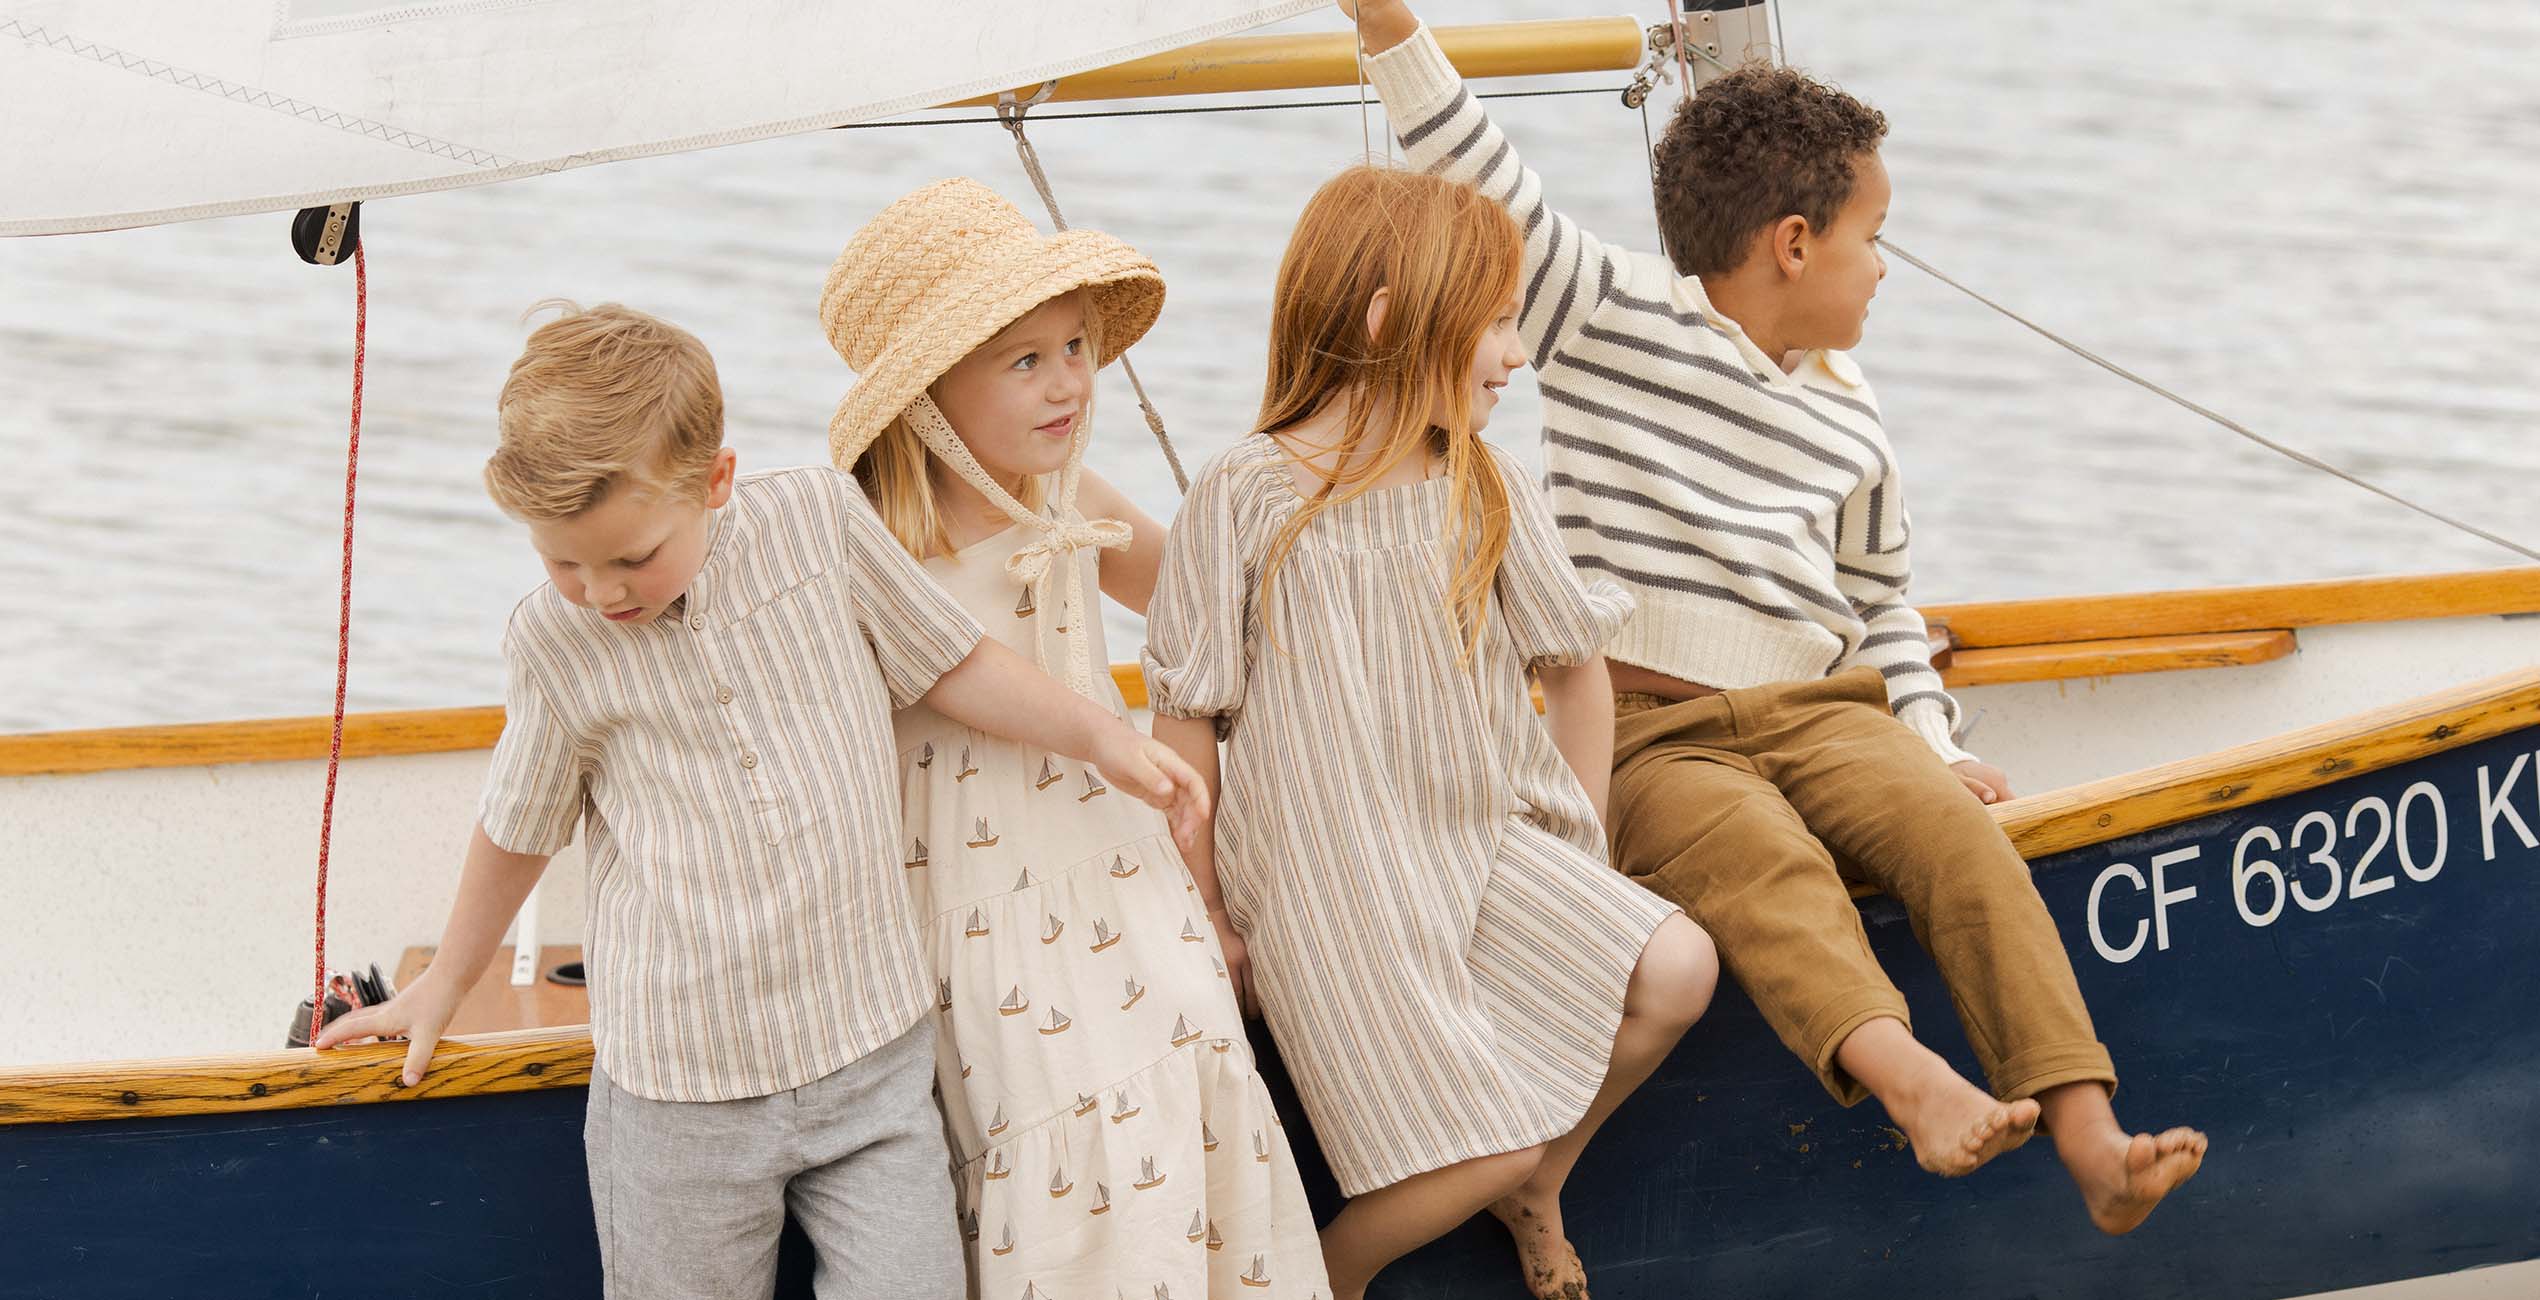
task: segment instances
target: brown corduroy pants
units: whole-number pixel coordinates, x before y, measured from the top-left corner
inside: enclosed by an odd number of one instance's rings
[[[1712,934],[1725,964],[1784,1042],[1846,1106],[1868,1094],[1835,1064],[1837,1049],[1857,1027],[1882,1015],[1910,1024],[1905,1002],[1873,956],[1847,882],[1863,881],[1898,899],[1939,967],[1993,1094],[2008,1101],[2078,1080],[2116,1084],[2111,1057],[2098,1042],[2063,945],[2023,861],[1982,804],[1923,741],[1891,716],[1883,680],[1867,668],[1820,680],[1743,689],[1679,703],[1642,696],[1618,696],[1611,825],[1616,867],[1677,905]]]

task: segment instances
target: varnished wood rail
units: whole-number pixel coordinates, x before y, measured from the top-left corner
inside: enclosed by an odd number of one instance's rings
[[[593,1054],[587,1027],[516,1031],[442,1040],[423,1083],[410,1089],[401,1082],[405,1043],[380,1043],[321,1051],[297,1049],[219,1056],[67,1065],[0,1071],[0,1125],[137,1118],[286,1109],[587,1086]]]
[[[2024,856],[2032,860],[2268,800],[2540,724],[2540,668],[2498,676],[2392,706],[2229,749],[2019,799],[1995,807],[1996,818]]]

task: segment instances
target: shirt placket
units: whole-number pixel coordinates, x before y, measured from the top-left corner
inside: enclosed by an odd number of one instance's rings
[[[781,797],[769,771],[768,756],[742,718],[742,697],[746,688],[717,635],[709,629],[709,620],[697,587],[693,584],[681,612],[687,634],[693,639],[699,663],[706,674],[717,716],[726,739],[726,759],[741,768],[763,837],[771,844],[777,842]]]

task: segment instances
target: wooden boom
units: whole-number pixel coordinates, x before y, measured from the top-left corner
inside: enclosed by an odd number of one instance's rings
[[[1338,31],[1232,38],[1206,42],[1057,80],[1051,99],[1069,101],[1244,93],[1357,84],[1359,76],[1355,33]],[[1440,44],[1463,76],[1472,78],[1632,70],[1646,51],[1643,28],[1633,17],[1619,16],[1474,25],[1434,29]],[[993,105],[996,95],[958,101],[945,107]],[[1030,97],[1038,86],[1015,87],[1017,97]]]

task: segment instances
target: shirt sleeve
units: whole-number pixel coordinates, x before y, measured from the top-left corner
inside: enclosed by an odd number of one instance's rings
[[[1541,370],[1566,348],[1594,311],[1627,276],[1626,253],[1609,247],[1546,202],[1540,176],[1522,165],[1510,142],[1481,107],[1424,24],[1414,37],[1365,61],[1370,84],[1379,94],[1411,165],[1473,186],[1512,215],[1523,232],[1525,293],[1518,325],[1530,355]]]
[[[517,629],[505,636],[506,685],[504,726],[493,753],[477,816],[489,840],[511,853],[550,856],[570,844],[586,804],[593,749],[577,736],[540,683],[524,637]]]
[[[1634,598],[1617,583],[1602,577],[1584,581],[1566,550],[1541,489],[1515,457],[1494,446],[1492,456],[1505,485],[1510,504],[1508,546],[1497,575],[1496,590],[1510,637],[1527,666],[1575,666],[1599,655],[1633,613]]]
[[[1258,576],[1236,470],[1221,463],[1206,468],[1191,488],[1168,530],[1157,586],[1148,610],[1147,639],[1141,654],[1152,713],[1179,718],[1214,718],[1220,738],[1231,731],[1244,701],[1253,636]]]
[[[932,579],[883,524],[860,488],[849,476],[839,472],[838,495],[858,623],[872,650],[895,709],[913,705],[945,675],[975,652],[986,633],[976,620]]]
[[[1865,626],[1864,638],[1837,667],[1869,666],[1884,678],[1894,715],[1950,764],[1974,758],[1953,739],[1960,720],[1959,708],[1930,662],[1926,622],[1908,601],[1911,526],[1903,502],[1901,482],[1893,469],[1866,482],[1844,502],[1837,520],[1836,584]]]

